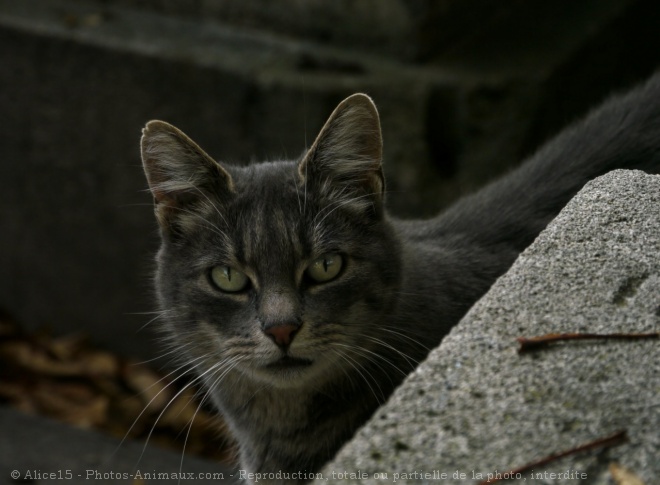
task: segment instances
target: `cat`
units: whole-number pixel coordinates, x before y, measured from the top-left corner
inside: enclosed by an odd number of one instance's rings
[[[162,242],[157,258],[156,289],[163,315],[162,329],[170,344],[193,371],[225,418],[238,441],[242,476],[259,472],[264,483],[302,483],[314,475],[374,412],[404,378],[447,333],[588,180],[616,168],[642,169],[652,173],[660,172],[660,74],[626,95],[615,97],[552,140],[518,168],[430,220],[398,220],[386,211],[380,121],[374,102],[365,94],[354,94],[338,104],[314,142],[299,160],[236,166],[216,162],[180,130],[162,121],[150,121],[144,129],[141,144],[143,165],[154,201]]]

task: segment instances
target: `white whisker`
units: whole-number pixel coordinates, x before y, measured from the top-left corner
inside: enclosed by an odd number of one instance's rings
[[[364,365],[360,363],[353,358],[342,352],[337,351],[336,349],[332,349],[338,355],[354,368],[356,372],[360,375],[370,389],[377,401],[381,403],[385,401],[386,398],[378,382],[374,377],[368,370],[364,368]],[[379,397],[375,390],[372,386],[369,380],[362,371],[366,372],[369,376],[374,382],[378,388],[380,392],[381,397]]]
[[[200,410],[210,394],[218,383],[240,362],[240,359],[234,358],[235,359],[230,359],[229,366],[214,380],[212,384],[208,386],[208,390],[204,393],[204,397],[200,400],[194,413],[190,420],[188,425],[181,456],[179,471],[179,477],[182,476],[183,468],[183,463],[185,455],[185,452],[189,437],[194,421]],[[178,484],[181,479],[179,478]]]

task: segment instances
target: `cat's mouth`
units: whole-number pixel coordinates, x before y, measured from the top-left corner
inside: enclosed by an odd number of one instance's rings
[[[283,370],[296,370],[306,368],[312,365],[312,361],[307,359],[299,358],[288,356],[284,356],[277,360],[264,366],[270,370],[280,371]]]

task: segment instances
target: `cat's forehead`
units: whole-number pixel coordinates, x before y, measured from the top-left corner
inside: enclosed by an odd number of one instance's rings
[[[234,256],[243,262],[259,266],[265,261],[290,265],[313,252],[321,244],[318,238],[320,226],[315,230],[313,223],[314,217],[308,212],[315,209],[315,202],[306,198],[312,194],[306,194],[294,163],[267,163],[231,170],[235,183],[235,198],[227,207],[228,222],[231,226],[229,235]]]
[[[285,186],[289,186],[299,183],[299,179],[297,166],[297,162],[289,161],[276,161],[274,162],[264,162],[256,163],[245,166],[230,166],[226,167],[234,182],[236,192],[239,194],[247,192],[253,193],[257,192],[264,193],[275,191]]]
[[[245,223],[251,226],[280,227],[284,225],[290,226],[292,221],[298,221],[302,214],[301,181],[297,171],[297,166],[292,162],[282,162],[270,163],[266,162],[232,170],[232,176],[235,186],[235,194],[232,198],[231,209],[240,216],[236,223]]]

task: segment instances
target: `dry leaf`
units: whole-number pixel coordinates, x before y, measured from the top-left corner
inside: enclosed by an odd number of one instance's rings
[[[188,389],[186,389],[173,399],[172,399],[167,407],[165,412],[161,418],[161,424],[165,426],[170,426],[176,429],[182,429],[188,427],[196,412],[198,406],[194,399],[194,394]]]
[[[70,335],[57,338],[49,342],[45,342],[50,352],[58,359],[62,361],[69,360],[79,353],[83,347],[85,338],[81,335]]]
[[[10,403],[15,408],[23,412],[30,414],[37,414],[38,410],[29,393],[26,389],[26,385],[20,383],[0,380],[0,401],[5,401]]]
[[[105,422],[109,403],[107,397],[96,395],[89,389],[75,384],[59,385],[43,381],[35,390],[32,395],[39,409],[46,415],[80,427],[88,428]]]
[[[168,388],[163,378],[153,371],[145,366],[144,365],[126,365],[123,374],[126,383],[140,398],[149,411],[153,413],[160,413],[165,407],[171,399],[173,395],[172,391]]]
[[[15,382],[7,382],[0,380],[0,398],[11,401],[17,400],[21,398],[26,392],[23,385]]]
[[[643,481],[634,473],[624,467],[620,465],[615,463],[610,463],[609,470],[611,475],[617,485],[644,485]]]
[[[80,365],[75,362],[62,362],[52,358],[46,354],[43,350],[35,347],[28,341],[10,341],[0,344],[0,358],[11,362],[15,365],[25,370],[39,374],[43,374],[57,376],[74,376],[80,374]]]
[[[94,388],[96,388],[99,392],[108,396],[114,399],[120,400],[127,397],[127,392],[122,383],[118,380],[116,376],[104,376],[90,376],[90,381]]]
[[[95,376],[114,376],[118,374],[120,366],[117,358],[108,352],[98,351],[89,352],[80,358],[79,363],[81,374]]]

